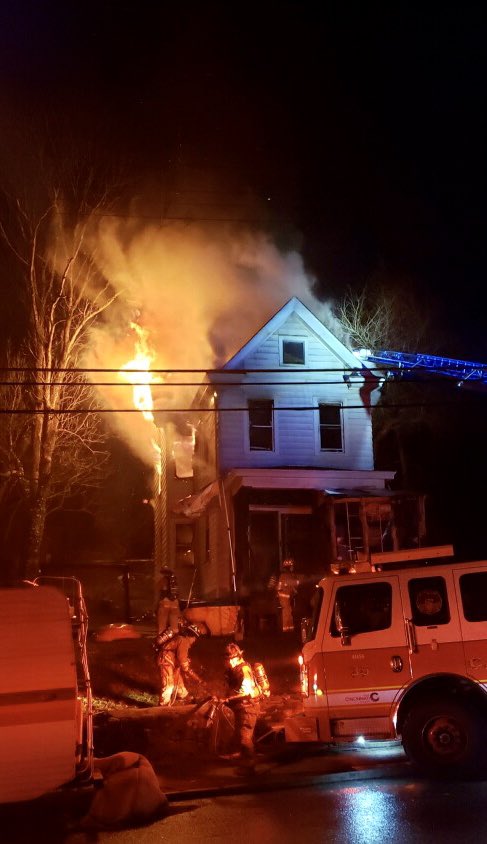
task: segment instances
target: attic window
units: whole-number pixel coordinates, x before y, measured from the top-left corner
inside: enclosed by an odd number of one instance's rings
[[[281,338],[280,359],[281,365],[305,365],[306,361],[306,343],[305,339],[293,338]]]

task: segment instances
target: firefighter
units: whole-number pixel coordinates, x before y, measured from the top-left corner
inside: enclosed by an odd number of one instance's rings
[[[189,652],[192,646],[198,638],[206,632],[198,625],[185,620],[180,623],[178,631],[169,626],[157,636],[154,644],[157,654],[157,658],[161,679],[161,689],[159,701],[159,706],[167,706],[176,700],[186,703],[194,702],[194,698],[190,695],[185,683],[190,679],[202,685],[202,680],[191,667]]]
[[[294,629],[293,608],[300,580],[294,572],[294,560],[289,557],[283,560],[281,574],[277,586],[277,592],[282,615],[282,630],[287,632]]]
[[[260,709],[259,701],[262,692],[251,665],[244,659],[243,650],[234,642],[230,642],[225,649],[225,660],[226,666],[225,679],[230,693],[224,702],[233,710],[235,722],[234,735],[239,749],[228,758],[239,758],[246,767],[253,768],[255,754],[253,740],[254,732]]]
[[[159,633],[166,630],[168,626],[177,631],[180,618],[179,593],[178,585],[176,577],[174,573],[168,566],[164,565],[160,570],[161,577],[160,577],[157,585],[158,595],[158,600],[156,609],[157,623],[157,629]]]

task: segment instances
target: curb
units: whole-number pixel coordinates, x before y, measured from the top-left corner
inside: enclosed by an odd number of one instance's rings
[[[227,796],[301,788],[338,783],[356,782],[370,780],[393,779],[400,779],[407,778],[410,774],[410,769],[407,763],[356,770],[316,774],[307,774],[297,775],[292,779],[286,776],[281,778],[277,777],[272,780],[258,782],[257,779],[248,779],[240,784],[225,786],[205,787],[181,791],[164,792],[169,802],[177,802],[194,799],[201,799],[222,796]]]

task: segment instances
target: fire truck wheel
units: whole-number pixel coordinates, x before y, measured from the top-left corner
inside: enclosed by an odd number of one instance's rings
[[[438,698],[426,701],[413,707],[406,717],[403,725],[402,736],[403,747],[408,757],[420,770],[431,775],[447,775],[463,776],[474,773],[478,770],[485,738],[485,727],[479,713],[469,705],[454,701],[445,701]]]

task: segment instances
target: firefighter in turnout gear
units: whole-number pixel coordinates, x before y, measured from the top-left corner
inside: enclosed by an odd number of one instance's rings
[[[177,631],[180,618],[179,592],[177,580],[173,571],[167,566],[163,566],[160,570],[160,577],[157,584],[157,590],[158,598],[156,610],[157,624],[157,630],[160,632],[165,630],[168,626]]]
[[[277,586],[277,592],[282,615],[282,630],[286,632],[294,629],[293,610],[298,587],[300,582],[299,578],[294,572],[294,562],[292,558],[286,558],[282,563],[282,569]]]
[[[256,674],[252,666],[244,658],[243,652],[237,644],[233,642],[225,647],[225,660],[226,666],[225,679],[230,693],[224,702],[233,710],[235,720],[234,735],[239,748],[232,758],[238,758],[249,767],[253,767],[255,754],[253,740],[254,732],[260,709],[259,699],[270,694],[268,681],[262,665],[254,666],[260,670],[260,676]]]
[[[168,706],[177,701],[184,703],[195,702],[186,687],[186,683],[190,679],[201,685],[202,680],[191,667],[189,652],[193,644],[204,633],[197,624],[184,621],[180,625],[178,631],[169,626],[157,636],[154,643],[154,647],[157,653],[157,662],[159,667],[161,680],[161,689],[159,701],[159,706]]]

